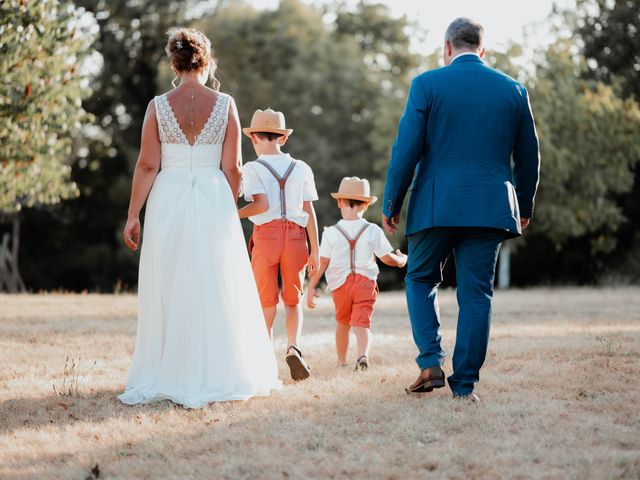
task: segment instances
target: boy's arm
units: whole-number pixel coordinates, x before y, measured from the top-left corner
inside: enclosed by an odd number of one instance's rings
[[[406,265],[407,261],[407,255],[403,253],[398,249],[395,253],[391,252],[381,257],[379,257],[381,261],[385,264],[389,266],[402,268]]]
[[[374,251],[375,255],[385,264],[389,266],[403,268],[407,262],[407,256],[398,249],[394,253],[392,245],[390,244],[383,231],[378,226],[374,227],[378,234],[376,244]]]
[[[267,195],[263,193],[257,193],[253,195],[253,201],[238,210],[239,215],[241,219],[246,218],[264,213],[269,210],[269,201]]]
[[[320,263],[319,267],[310,277],[309,282],[307,288],[307,307],[312,309],[316,307],[315,301],[315,297],[319,295],[316,294],[316,288],[320,280],[324,274],[329,264],[330,259],[325,257],[320,257]]]
[[[317,219],[314,207],[311,201],[303,201],[303,209],[309,216],[308,222],[306,228],[310,243],[309,268],[310,274],[315,272],[318,268],[319,264],[319,243]]]

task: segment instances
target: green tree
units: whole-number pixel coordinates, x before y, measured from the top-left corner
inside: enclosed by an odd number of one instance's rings
[[[623,95],[635,97],[636,101],[640,101],[640,5],[637,0],[578,0],[576,9],[565,13],[583,47],[583,54],[587,60],[585,76],[621,87]],[[622,224],[617,235],[617,246],[613,268],[623,271],[630,279],[640,280],[640,168],[635,168],[634,185],[631,191],[619,198],[618,202],[627,221]]]
[[[640,101],[640,83],[638,79],[640,72],[640,3],[636,0],[578,0],[576,9],[573,14],[576,18],[575,23],[576,33],[583,43],[583,54],[588,61],[587,70],[592,77],[609,84],[619,80],[625,96],[633,96]]]
[[[616,245],[618,230],[626,218],[618,200],[631,190],[633,182],[633,172],[640,154],[640,112],[636,103],[630,99],[624,100],[614,88],[583,77],[585,65],[582,56],[575,56],[572,41],[560,40],[549,47],[538,63],[535,77],[530,86],[531,98],[539,134],[542,160],[541,179],[532,228],[526,246],[518,251],[518,256],[533,258],[540,262],[536,267],[530,259],[530,267],[534,270],[541,265],[551,267],[551,275],[544,280],[564,279],[593,281],[598,273],[602,273],[605,262]],[[540,250],[542,245],[549,245],[550,251]],[[553,266],[545,263],[545,259],[552,259]]]
[[[544,169],[536,210],[536,223],[560,249],[571,238],[596,233],[591,242],[593,253],[611,251],[615,245],[614,233],[624,219],[617,197],[630,191],[633,181],[633,170],[640,155],[640,111],[635,101],[621,99],[612,87],[581,78],[584,62],[573,59],[569,42],[558,42],[550,47],[545,58],[545,64],[538,69],[532,96],[535,100]]]
[[[34,208],[57,204],[63,200],[77,196],[79,190],[71,178],[72,137],[89,117],[81,106],[81,100],[90,93],[87,76],[83,69],[83,62],[92,51],[86,47],[92,42],[91,22],[86,21],[81,10],[55,0],[28,2],[13,0],[3,0],[0,7],[0,69],[3,73],[0,91],[0,212],[11,219],[12,231],[10,262],[6,262],[8,243],[4,243],[0,258],[0,286],[12,291],[24,289],[18,267],[21,212],[23,208]]]
[[[29,212],[25,215],[24,232],[29,233],[24,244],[24,277],[36,287],[46,289],[63,287],[75,290],[94,289],[110,291],[120,282],[126,287],[134,287],[137,277],[137,258],[123,248],[120,233],[127,211],[132,169],[138,152],[142,122],[148,102],[158,93],[158,70],[165,58],[166,33],[169,28],[186,22],[185,16],[197,2],[137,0],[75,0],[75,4],[87,9],[87,16],[95,18],[100,30],[92,46],[98,53],[96,60],[97,70],[91,81],[93,94],[83,102],[83,108],[93,115],[94,121],[82,126],[83,143],[72,165],[72,177],[78,186],[80,195],[77,199],[66,202],[55,213],[44,211]],[[43,246],[39,240],[45,231],[49,242]]]

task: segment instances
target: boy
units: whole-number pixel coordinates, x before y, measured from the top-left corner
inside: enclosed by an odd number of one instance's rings
[[[281,148],[294,130],[285,128],[285,119],[282,113],[269,109],[255,111],[249,128],[244,128],[242,132],[250,138],[258,159],[248,163],[243,168],[243,187],[245,199],[250,203],[239,210],[240,218],[249,218],[255,224],[250,243],[251,262],[268,331],[271,337],[279,298],[278,272],[282,281],[282,299],[285,306],[288,343],[285,357],[293,380],[303,380],[309,377],[310,370],[298,345],[303,321],[300,301],[303,293],[303,285],[307,263],[311,274],[318,268],[318,245],[317,220],[312,202],[318,199],[312,171],[308,165],[282,152]],[[309,252],[307,245],[307,234],[311,247]]]
[[[328,288],[332,291],[336,312],[336,347],[339,366],[346,366],[350,327],[353,327],[357,340],[358,356],[355,367],[356,371],[369,369],[369,354],[371,318],[378,293],[377,278],[379,270],[375,260],[375,255],[385,264],[402,268],[406,263],[408,257],[399,250],[393,253],[393,249],[381,228],[364,220],[363,215],[367,208],[376,201],[377,197],[370,195],[370,186],[368,180],[355,177],[344,177],[340,184],[339,191],[331,194],[337,201],[343,218],[333,227],[325,228],[320,249],[320,267],[310,279],[307,296],[307,307],[315,308],[315,288],[326,269]]]

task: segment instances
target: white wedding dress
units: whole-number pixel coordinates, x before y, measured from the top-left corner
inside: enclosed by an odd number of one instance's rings
[[[192,147],[181,129],[165,95],[154,98],[161,144],[161,169],[154,183],[147,202],[139,270],[139,312],[135,350],[124,393],[117,397],[126,404],[146,403],[166,399],[189,408],[200,408],[211,402],[247,399],[254,396],[268,396],[271,390],[281,388],[274,352],[268,336],[233,195],[220,167],[222,148],[225,136],[230,97],[220,92],[216,105]]]

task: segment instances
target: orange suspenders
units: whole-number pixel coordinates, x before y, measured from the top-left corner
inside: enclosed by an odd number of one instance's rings
[[[276,179],[278,183],[280,188],[281,210],[281,215],[282,221],[286,221],[286,203],[285,186],[288,179],[295,166],[295,161],[292,161],[282,177],[276,171],[270,164],[263,160],[257,159],[256,161],[265,167]]]
[[[350,249],[350,263],[351,273],[356,274],[355,266],[355,247],[357,242],[366,229],[369,227],[369,224],[367,223],[360,229],[354,238],[351,238],[345,230],[338,224],[335,225],[336,228],[345,238],[348,241]]]

